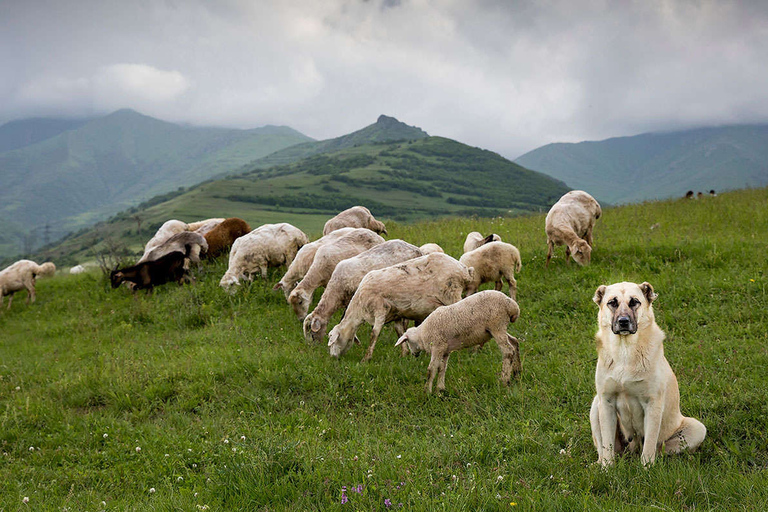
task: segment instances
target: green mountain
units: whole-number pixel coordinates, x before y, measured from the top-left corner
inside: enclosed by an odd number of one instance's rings
[[[32,118],[28,119],[12,121],[0,126],[0,153],[23,147],[40,142],[56,136],[66,131],[75,129],[87,123],[89,119],[66,119],[44,118]]]
[[[706,192],[713,188],[717,191],[768,186],[768,125],[740,125],[671,132],[649,133],[631,137],[614,138],[601,141],[572,144],[560,143],[543,146],[516,159],[516,163],[547,174],[563,181],[573,188],[587,190],[599,200],[615,204],[682,196],[689,190]]]
[[[290,164],[263,169],[256,166],[244,173],[202,183],[187,190],[153,199],[140,207],[123,212],[106,222],[72,236],[44,252],[41,257],[60,261],[64,256],[71,263],[85,261],[104,248],[105,241],[119,241],[137,251],[164,221],[174,218],[189,222],[205,218],[239,216],[254,226],[274,222],[290,222],[314,236],[319,234],[325,221],[339,211],[357,204],[366,205],[378,217],[387,221],[403,221],[450,216],[471,216],[493,217],[545,211],[569,188],[550,177],[524,168],[492,152],[472,147],[441,137],[424,137],[416,140],[366,144],[310,157]],[[137,217],[142,220],[141,233]]]
[[[49,123],[46,131],[40,122],[18,122],[0,127],[0,141],[17,148],[0,152],[0,218],[6,230],[0,239],[0,256],[16,253],[22,249],[20,241],[32,233],[38,243],[56,239],[68,232],[89,225],[156,195],[194,184],[286,147],[312,139],[290,128],[271,126],[249,130],[187,127],[155,119],[130,110],[121,110],[107,116],[78,123]],[[28,245],[34,246],[36,241],[27,239]],[[25,140],[32,143],[19,146]]]

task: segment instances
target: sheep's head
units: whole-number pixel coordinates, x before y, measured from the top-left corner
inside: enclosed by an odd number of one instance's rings
[[[311,342],[320,343],[323,339],[328,322],[317,317],[315,317],[314,312],[308,315],[304,320],[303,325],[303,331],[306,341]]]
[[[311,295],[310,295],[299,289],[294,289],[288,297],[288,301],[299,320],[303,322],[307,315],[311,300]]]
[[[230,294],[234,294],[237,290],[237,288],[240,284],[240,283],[237,277],[233,275],[227,275],[225,274],[220,281],[220,285],[224,290]]]
[[[585,240],[579,239],[570,247],[572,259],[581,266],[585,266],[590,264],[591,256],[591,247]]]
[[[120,285],[124,280],[124,275],[121,271],[113,270],[110,274],[111,288],[115,289],[120,286]]]
[[[331,357],[337,358],[344,354],[351,346],[353,342],[360,343],[357,336],[346,337],[342,334],[339,323],[329,332],[329,339],[328,346]]]
[[[411,327],[398,339],[395,345],[396,347],[406,343],[409,350],[414,356],[417,356],[426,349],[423,347],[418,335],[418,331],[416,327]]]
[[[43,276],[52,276],[55,274],[56,268],[53,262],[44,262],[40,267],[40,271],[38,275]]]
[[[372,218],[371,218],[369,222],[370,229],[375,232],[379,234],[388,234],[384,223]]]

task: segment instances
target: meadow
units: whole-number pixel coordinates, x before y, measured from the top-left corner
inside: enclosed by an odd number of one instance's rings
[[[393,330],[385,328],[371,362],[361,364],[369,329],[359,332],[362,342],[339,360],[330,359],[325,346],[308,344],[282,294],[271,289],[284,270],[275,268],[266,282],[255,280],[230,297],[217,286],[227,261],[207,264],[192,286],[165,285],[149,296],[112,288],[99,271],[38,281],[38,302],[27,307],[21,292],[10,310],[0,313],[0,510],[453,510],[763,510],[768,502],[768,314],[766,239],[768,235],[768,189],[731,192],[712,198],[649,203],[606,209],[597,224],[591,266],[566,265],[562,246],[547,270],[543,215],[498,219],[449,219],[411,224],[388,223],[389,236],[418,244],[435,241],[457,258],[467,231],[494,232],[520,249],[524,267],[517,277],[521,317],[508,330],[520,340],[523,370],[509,388],[498,383],[502,357],[493,342],[478,352],[454,352],[448,367],[445,394],[427,395],[424,390],[428,357],[400,357]],[[699,452],[661,458],[645,470],[637,456],[622,457],[607,471],[596,465],[588,414],[594,391],[596,307],[591,298],[599,285],[623,281],[651,282],[659,296],[654,305],[657,321],[667,334],[665,353],[680,383],[682,413],[702,420],[709,432]]]

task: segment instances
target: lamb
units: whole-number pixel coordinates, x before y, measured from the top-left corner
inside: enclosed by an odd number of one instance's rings
[[[133,284],[132,288],[134,292],[139,289],[146,289],[147,293],[151,293],[154,286],[174,281],[180,284],[188,280],[187,272],[185,268],[185,261],[190,254],[180,251],[175,251],[164,255],[156,260],[141,262],[131,267],[113,270],[110,275],[111,288],[116,288],[125,281]]]
[[[150,251],[164,242],[174,235],[188,230],[188,225],[182,221],[176,220],[168,220],[158,230],[154,236],[146,244],[143,256],[140,258],[139,263],[147,260],[147,256]]]
[[[351,300],[344,317],[329,333],[328,347],[332,357],[339,357],[349,349],[353,341],[357,340],[356,333],[363,321],[373,325],[370,343],[363,361],[370,361],[377,339],[384,324],[397,320],[406,319],[421,322],[439,307],[458,302],[464,289],[473,279],[474,270],[444,253],[433,253],[415,259],[368,273],[361,282]]]
[[[519,250],[513,245],[499,241],[487,243],[461,256],[460,261],[466,265],[474,268],[474,279],[465,292],[467,296],[474,294],[483,283],[495,282],[495,290],[500,291],[503,285],[502,277],[506,279],[509,286],[509,296],[516,301],[517,284],[513,274],[520,271],[522,267]]]
[[[495,241],[501,241],[501,237],[495,233],[484,237],[481,233],[474,231],[469,233],[468,232],[463,248],[463,252],[466,253],[471,251],[487,243]]]
[[[231,293],[243,278],[251,279],[251,275],[259,271],[262,278],[266,279],[268,268],[291,264],[300,248],[309,242],[307,236],[299,229],[287,223],[263,225],[249,233],[235,240],[230,251],[228,269],[220,281],[220,286]]]
[[[341,212],[331,219],[326,222],[323,231],[323,236],[343,227],[367,228],[377,233],[387,234],[385,226],[382,222],[376,220],[368,209],[362,206],[355,206]]]
[[[342,228],[322,237],[316,241],[305,244],[299,251],[285,274],[281,279],[273,288],[273,290],[282,289],[287,302],[291,293],[299,282],[303,279],[313,262],[316,252],[321,246],[334,241],[352,232],[355,228]]]
[[[555,246],[566,245],[566,261],[570,263],[569,257],[573,257],[574,261],[583,266],[590,264],[592,245],[593,241],[592,237],[595,221],[600,218],[602,212],[599,203],[590,195],[586,191],[574,190],[563,195],[558,202],[553,205],[546,217],[545,230],[547,237],[548,251],[546,259],[547,268]]]
[[[2,307],[4,296],[8,295],[9,297],[7,309],[10,309],[15,292],[26,289],[28,294],[26,304],[34,303],[36,299],[35,282],[38,277],[54,276],[56,268],[52,262],[47,262],[41,265],[31,260],[19,260],[0,272],[0,307]]]
[[[436,252],[442,253],[446,252],[438,244],[434,243],[427,243],[419,247],[423,255],[424,255]]]
[[[154,261],[169,253],[179,251],[188,255],[189,260],[199,265],[200,261],[200,254],[205,254],[209,247],[205,237],[197,233],[189,231],[183,231],[172,236],[164,242],[146,253],[139,262]]]
[[[211,218],[187,224],[188,226],[188,230],[204,235],[223,222],[226,218]]]
[[[305,338],[309,341],[320,342],[324,337],[329,320],[337,310],[348,305],[358,286],[368,272],[400,263],[423,255],[422,251],[417,247],[404,241],[395,239],[387,241],[351,258],[345,259],[337,264],[317,306],[304,320],[303,327]]]
[[[288,301],[300,321],[303,322],[311,304],[314,291],[319,287],[327,284],[336,266],[340,261],[357,255],[371,248],[384,242],[383,238],[367,228],[357,228],[335,241],[327,243],[318,249],[311,265],[305,276],[288,297]]]
[[[247,222],[239,218],[228,218],[219,224],[204,235],[208,245],[207,258],[212,259],[217,257],[226,250],[230,248],[236,239],[250,232],[251,229]]]
[[[456,350],[476,346],[481,346],[493,337],[497,343],[503,355],[501,381],[508,386],[512,373],[516,376],[521,372],[521,366],[518,340],[506,332],[510,322],[515,322],[519,316],[519,306],[514,300],[495,290],[486,290],[470,296],[454,304],[441,307],[427,317],[421,325],[409,329],[397,340],[395,347],[405,343],[412,354],[417,355],[423,351],[429,351],[431,355],[428,371],[428,378],[425,388],[426,392],[431,394],[434,379],[437,375],[437,387],[439,391],[445,390],[445,374],[450,353]]]

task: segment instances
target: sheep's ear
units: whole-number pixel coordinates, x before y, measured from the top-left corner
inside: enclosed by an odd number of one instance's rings
[[[492,233],[484,238],[483,243],[484,244],[486,244],[494,241],[494,234]]]
[[[659,295],[655,293],[651,284],[647,282],[643,282],[640,286],[640,288],[647,300],[650,305]]]
[[[283,286],[281,282],[277,282],[279,283],[275,284],[273,288],[271,289],[275,290],[275,291],[283,288]]]
[[[333,339],[329,337],[329,340],[327,346],[330,347],[334,344],[334,343]]]
[[[606,287],[605,285],[600,285],[597,289],[593,297],[593,301],[599,306],[601,303],[605,293]]]
[[[397,341],[395,345],[396,348],[409,339],[407,334],[403,334]]]
[[[311,323],[311,331],[316,332],[320,331],[321,325],[320,319],[318,318],[312,318]]]

